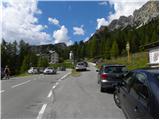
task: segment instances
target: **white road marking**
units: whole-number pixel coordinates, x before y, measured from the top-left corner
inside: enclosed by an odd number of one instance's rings
[[[5,91],[5,90],[1,90],[0,93],[6,92]]]
[[[32,80],[28,80],[28,81],[22,83],[12,86],[12,88],[14,88],[21,85],[25,84],[31,81]]]
[[[56,87],[57,86],[53,86],[52,89],[55,89]]]
[[[52,90],[51,90],[48,95],[47,97],[50,98],[52,94]]]
[[[56,82],[55,86],[59,85],[59,82]]]
[[[47,104],[43,104],[43,105],[37,117],[37,119],[41,119],[45,110],[47,106]]]
[[[39,112],[38,117],[37,115],[37,119],[41,119],[43,116],[45,110],[47,106],[47,104],[43,104],[43,105],[40,111]],[[47,97],[51,97],[52,93],[52,90],[56,88],[56,87],[59,83],[60,82],[56,82],[56,83],[52,88]],[[72,73],[70,72],[68,73],[59,79],[58,81],[63,79],[69,75],[70,74]]]
[[[33,79],[36,80],[36,78]]]

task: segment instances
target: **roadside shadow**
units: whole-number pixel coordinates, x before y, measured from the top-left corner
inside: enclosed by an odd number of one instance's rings
[[[87,72],[92,71],[88,69],[86,70],[79,70],[76,72]]]
[[[105,90],[104,89],[103,93],[113,94],[115,90],[114,88],[109,88]]]

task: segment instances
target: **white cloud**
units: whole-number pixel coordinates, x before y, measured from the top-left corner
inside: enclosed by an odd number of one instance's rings
[[[86,37],[83,41],[83,42],[87,42],[90,38],[91,37],[92,37],[94,33],[91,33],[89,37]]]
[[[97,28],[95,29],[98,29],[102,26],[107,26],[108,25],[108,21],[104,18],[98,18],[97,21]]]
[[[83,28],[83,25],[80,26],[82,27],[73,27],[74,33],[72,34],[77,35],[84,35],[85,32]]]
[[[70,40],[68,39],[70,39],[68,35],[68,30],[63,24],[63,27],[62,25],[60,29],[53,32],[53,38],[55,39],[55,43],[62,43],[63,42],[67,44],[68,45],[70,45],[74,43]]]
[[[37,14],[42,14],[42,11],[37,8],[37,1],[35,0],[25,0],[21,1],[17,0],[10,0],[6,1],[1,4],[0,5],[0,9],[3,9],[2,14],[0,14],[0,18],[4,18],[2,19],[0,19],[0,23],[2,24],[2,31],[0,31],[2,34],[1,38],[2,37],[7,41],[11,42],[15,40],[19,41],[22,39],[26,42],[30,43],[31,44],[40,44],[42,41],[47,42],[50,40],[50,35],[42,31],[47,27],[40,24],[38,24],[38,20],[37,17],[34,16]]]
[[[83,42],[87,42],[89,39],[89,37],[86,37],[83,41]]]
[[[112,5],[114,5],[114,8],[115,12],[114,13],[110,13],[110,16],[108,18],[109,23],[114,19],[119,19],[120,16],[127,16],[132,15],[135,9],[138,9],[144,5],[148,0],[120,0],[122,1],[116,0],[109,0],[109,3]]]
[[[48,20],[49,22],[55,25],[58,25],[59,27],[59,20],[58,20],[55,18],[53,18],[49,17]]]
[[[108,5],[107,1],[103,1],[98,4],[100,5],[104,5],[104,6]]]

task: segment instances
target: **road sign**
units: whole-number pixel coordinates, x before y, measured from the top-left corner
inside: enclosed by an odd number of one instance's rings
[[[128,55],[128,63],[130,63],[130,54],[129,50],[130,52],[130,47],[129,42],[127,42],[126,47],[126,48]]]
[[[126,50],[129,51],[130,50],[130,46],[128,41],[126,45]]]

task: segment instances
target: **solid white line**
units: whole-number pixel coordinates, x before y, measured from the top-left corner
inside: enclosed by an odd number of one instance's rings
[[[47,97],[50,98],[52,94],[52,90],[51,90],[48,95]]]
[[[47,106],[47,104],[43,104],[43,105],[37,117],[37,119],[41,119],[45,110]]]
[[[5,90],[1,90],[0,93],[6,92],[5,91]]]
[[[28,81],[22,83],[12,86],[12,88],[14,88],[21,85],[25,84],[31,81],[32,80],[28,80]]]

